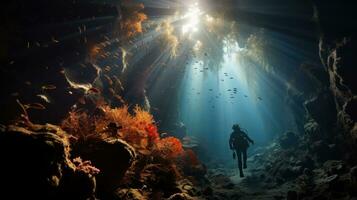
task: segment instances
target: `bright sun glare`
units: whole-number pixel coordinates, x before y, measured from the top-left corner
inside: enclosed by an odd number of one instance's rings
[[[188,12],[182,17],[186,22],[182,27],[182,32],[183,34],[190,33],[198,31],[198,25],[200,20],[200,16],[204,13],[199,9],[198,4],[197,2],[196,2],[188,8]]]

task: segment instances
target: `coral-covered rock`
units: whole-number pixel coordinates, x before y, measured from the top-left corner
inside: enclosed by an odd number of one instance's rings
[[[100,171],[97,177],[98,194],[109,194],[113,192],[119,185],[126,171],[130,167],[136,156],[134,149],[128,144],[124,141],[119,139],[107,140],[109,141],[101,140],[93,140],[79,141],[74,145],[73,150],[73,154],[81,157],[86,160],[90,160]]]
[[[4,196],[10,195],[14,199],[68,199],[72,198],[79,199],[83,199],[94,198],[95,184],[95,180],[92,175],[76,169],[76,167],[69,158],[69,144],[65,137],[50,132],[61,132],[61,128],[51,125],[37,125],[31,128],[39,130],[36,132],[16,126],[10,126],[0,134],[0,154],[2,161],[1,170],[2,172],[0,180],[2,185],[1,192]],[[41,131],[47,130],[46,133]]]
[[[344,172],[346,168],[346,164],[342,161],[340,160],[328,160],[323,164],[323,168],[328,175],[339,174],[343,173]]]
[[[172,194],[178,191],[179,190],[175,187],[177,186],[176,179],[177,181],[177,175],[175,169],[172,165],[162,164],[148,164],[150,165],[145,166],[140,173],[140,179],[143,184],[148,185],[155,190],[159,190],[167,194]]]

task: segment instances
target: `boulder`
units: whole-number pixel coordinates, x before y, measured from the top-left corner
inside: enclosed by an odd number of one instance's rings
[[[86,199],[94,198],[95,186],[95,179],[91,174],[78,170],[75,165],[71,161],[69,157],[69,144],[66,138],[52,132],[60,132],[64,133],[60,128],[52,125],[37,125],[31,128],[35,129],[39,132],[16,126],[9,126],[0,133],[0,156],[2,160],[0,180],[2,186],[1,191],[3,196],[11,197],[11,199]]]
[[[179,192],[176,181],[177,179],[177,175],[175,170],[172,166],[164,164],[150,164],[148,165],[147,165],[141,170],[140,175],[140,181],[144,184],[149,186],[154,190],[156,190],[161,191],[165,193],[165,195],[171,195],[177,192]]]
[[[73,154],[80,157],[85,160],[89,160],[101,171],[96,178],[97,182],[98,193],[99,195],[110,194],[115,191],[119,185],[125,173],[131,165],[134,160],[136,156],[134,148],[124,141],[120,139],[103,140],[93,139],[89,139],[87,140],[77,141],[77,143],[73,145]]]

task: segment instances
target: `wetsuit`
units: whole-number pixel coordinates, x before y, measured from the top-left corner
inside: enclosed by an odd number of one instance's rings
[[[246,133],[241,130],[236,130],[230,135],[229,144],[231,149],[236,151],[236,153],[238,160],[238,165],[240,173],[240,177],[244,177],[243,171],[244,170],[242,169],[247,167],[246,163],[247,159],[247,150],[249,146],[249,142],[253,144],[254,143],[252,139],[250,139]],[[243,156],[243,164],[242,161],[242,154]]]

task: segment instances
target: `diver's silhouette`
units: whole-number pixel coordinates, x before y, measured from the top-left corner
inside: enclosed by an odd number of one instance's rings
[[[247,160],[247,150],[249,146],[249,142],[254,145],[254,141],[250,138],[248,136],[245,132],[241,130],[240,126],[237,124],[236,124],[232,126],[233,131],[230,136],[229,142],[230,148],[231,150],[235,150],[238,160],[238,165],[240,173],[240,177],[244,177],[243,170],[243,169],[247,168],[246,162]],[[243,155],[243,167],[242,164],[242,153]]]

